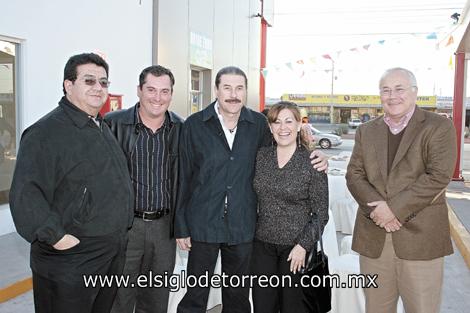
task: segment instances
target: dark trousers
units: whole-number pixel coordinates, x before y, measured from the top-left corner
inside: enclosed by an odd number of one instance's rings
[[[159,219],[147,221],[137,217],[134,220],[133,225],[129,232],[129,240],[126,253],[126,259],[123,274],[128,275],[131,283],[136,283],[138,275],[144,275],[148,277],[151,271],[153,278],[156,275],[164,275],[166,271],[170,276],[174,270],[176,251],[176,244],[175,239],[170,238],[170,214]],[[112,310],[113,313],[166,313],[168,307],[169,289],[162,287],[150,287],[140,288],[136,286],[135,288],[119,288]]]
[[[255,240],[253,244],[252,265],[252,275],[264,275],[268,276],[275,275],[279,275],[279,281],[282,282],[281,275],[290,275],[293,287],[289,288],[280,286],[276,288],[268,287],[261,287],[255,283],[252,289],[253,305],[255,313],[299,313],[308,312],[303,302],[303,296],[300,284],[301,275],[298,273],[294,275],[290,270],[290,263],[287,259],[293,247],[290,245],[277,245]],[[294,287],[296,283],[298,287]]]
[[[79,238],[81,242],[76,246],[68,250],[58,251],[45,244],[34,242],[31,253],[33,268],[33,288],[35,311],[37,313],[109,313],[117,290],[115,285],[103,287],[99,286],[91,287],[86,287],[84,282],[83,275],[120,275],[124,265],[126,238],[124,234],[115,234],[105,239],[101,238]]]
[[[238,275],[241,282],[241,275],[249,275],[250,260],[252,249],[252,242],[233,245],[215,243],[207,243],[192,241],[192,246],[189,255],[187,267],[187,274],[197,276],[204,275],[207,271],[210,277],[213,275],[219,251],[221,251],[221,256],[222,272],[229,276],[234,275]],[[249,313],[251,309],[249,301],[249,285],[243,287],[222,287],[222,313]],[[210,289],[208,288],[196,286],[197,287],[188,287],[187,292],[179,304],[177,310],[178,313],[205,313]]]

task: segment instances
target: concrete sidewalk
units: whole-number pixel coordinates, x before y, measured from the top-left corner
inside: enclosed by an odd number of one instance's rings
[[[453,238],[468,267],[470,268],[470,143],[464,143],[464,152],[462,158],[462,175],[465,181],[454,181],[450,183],[446,194],[449,206],[451,207],[450,214],[451,230]]]

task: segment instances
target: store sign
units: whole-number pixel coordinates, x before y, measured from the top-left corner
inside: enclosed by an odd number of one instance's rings
[[[331,103],[336,106],[376,106],[381,105],[380,96],[376,95],[348,95],[350,94],[342,95],[333,95],[333,96],[326,94],[284,94],[281,99],[295,102],[301,105],[330,105]],[[418,106],[432,107],[436,107],[436,96],[419,96],[417,99]]]
[[[190,32],[190,64],[198,66],[209,69],[212,69],[213,65],[212,60],[213,60],[212,47],[212,39],[204,36],[198,33]]]

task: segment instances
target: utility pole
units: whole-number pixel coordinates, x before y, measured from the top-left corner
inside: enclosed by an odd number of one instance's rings
[[[331,63],[331,85],[330,104],[330,124],[333,124],[334,118],[334,112],[333,107],[334,101],[333,103],[334,91],[334,81],[335,77],[334,72],[334,60],[331,58],[330,57]]]

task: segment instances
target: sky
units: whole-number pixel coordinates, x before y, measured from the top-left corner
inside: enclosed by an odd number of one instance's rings
[[[266,96],[276,98],[285,93],[309,93],[330,94],[333,88],[333,94],[377,94],[379,78],[386,69],[399,66],[407,68],[414,72],[417,78],[420,95],[453,96],[454,65],[453,54],[458,44],[457,39],[453,44],[449,42],[449,37],[454,34],[458,26],[450,16],[454,13],[461,13],[468,0],[349,0],[331,0],[327,1],[301,0],[274,0],[273,7],[265,8],[266,16],[272,27],[268,28],[267,49],[267,65],[263,72],[266,79]]]

